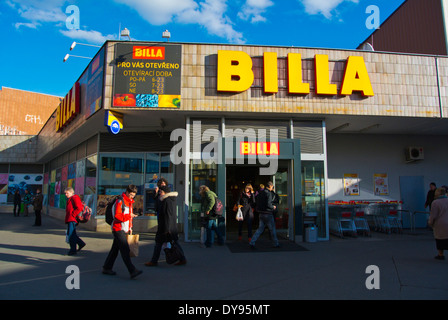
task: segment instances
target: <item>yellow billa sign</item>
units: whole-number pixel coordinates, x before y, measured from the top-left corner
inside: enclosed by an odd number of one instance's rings
[[[227,92],[242,92],[247,90],[252,86],[254,79],[254,74],[252,70],[252,58],[246,53],[241,51],[219,50],[217,61],[217,90]],[[346,67],[339,95],[350,95],[355,91],[361,92],[365,96],[374,96],[374,94],[365,63],[362,56],[349,56],[347,60]],[[291,94],[310,94],[310,87],[309,83],[304,83],[302,79],[302,63],[301,54],[297,53],[288,53],[287,58],[287,70],[288,92]],[[323,54],[316,54],[314,58],[315,64],[315,92],[319,95],[338,95],[336,84],[330,83],[328,56]],[[263,57],[264,83],[264,89],[265,93],[278,93],[278,70],[277,53],[273,52],[264,52]]]

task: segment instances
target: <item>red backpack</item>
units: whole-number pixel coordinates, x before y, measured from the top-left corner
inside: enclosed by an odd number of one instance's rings
[[[83,208],[83,210],[79,213],[77,217],[77,221],[80,223],[85,223],[89,221],[91,217],[92,211],[93,210],[84,203],[86,202],[82,202]]]

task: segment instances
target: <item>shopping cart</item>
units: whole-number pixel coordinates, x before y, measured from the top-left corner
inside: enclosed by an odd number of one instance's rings
[[[348,233],[352,236],[357,237],[357,230],[354,222],[353,215],[353,206],[349,205],[338,205],[336,206],[331,206],[329,212],[329,225],[330,233],[334,234],[342,238]]]
[[[353,218],[357,233],[362,234],[366,236],[371,236],[370,229],[369,225],[365,216],[364,207],[365,206],[357,206],[354,211],[354,216]]]
[[[368,218],[368,222],[374,231],[383,232],[389,234],[393,231],[400,233],[402,232],[402,228],[401,213],[398,209],[398,204],[390,203],[372,203],[369,207]]]

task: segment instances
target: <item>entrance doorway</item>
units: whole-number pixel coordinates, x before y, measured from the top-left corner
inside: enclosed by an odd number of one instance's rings
[[[273,175],[259,175],[260,165],[226,165],[226,239],[231,241],[238,239],[238,229],[239,223],[236,219],[236,212],[234,208],[237,203],[240,196],[247,184],[251,184],[256,195],[258,193],[261,184],[266,185],[268,181],[272,181],[274,185],[274,190],[277,195],[278,202],[275,217],[277,236],[285,239],[289,238],[290,228],[294,224],[290,220],[294,217],[290,212],[292,197],[292,187],[290,173],[290,161],[286,160],[280,160],[277,172]],[[248,231],[247,222],[243,220],[242,227],[242,239],[247,241]],[[255,213],[252,225],[252,234],[254,234],[258,227],[258,214]],[[269,232],[265,231],[262,236],[269,237]]]

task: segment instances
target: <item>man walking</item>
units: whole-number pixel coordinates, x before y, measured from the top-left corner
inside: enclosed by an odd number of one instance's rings
[[[251,249],[255,249],[255,243],[259,236],[261,235],[265,228],[267,226],[271,234],[271,237],[274,242],[274,247],[278,248],[279,244],[276,233],[274,217],[273,213],[276,207],[273,203],[274,199],[274,195],[272,191],[274,187],[273,188],[273,184],[270,180],[267,184],[266,188],[261,191],[257,196],[256,201],[256,210],[259,214],[259,227],[252,238],[249,244]]]
[[[136,269],[132,262],[131,262],[129,245],[127,241],[127,235],[132,229],[132,219],[138,216],[133,213],[133,208],[134,198],[138,190],[136,186],[131,184],[127,187],[126,191],[122,193],[121,198],[117,199],[112,207],[112,211],[114,215],[114,219],[112,223],[112,231],[114,238],[112,246],[104,264],[103,267],[102,273],[108,275],[115,275],[116,273],[112,269],[119,252],[129,272],[131,279],[135,278],[143,272],[137,269]]]

